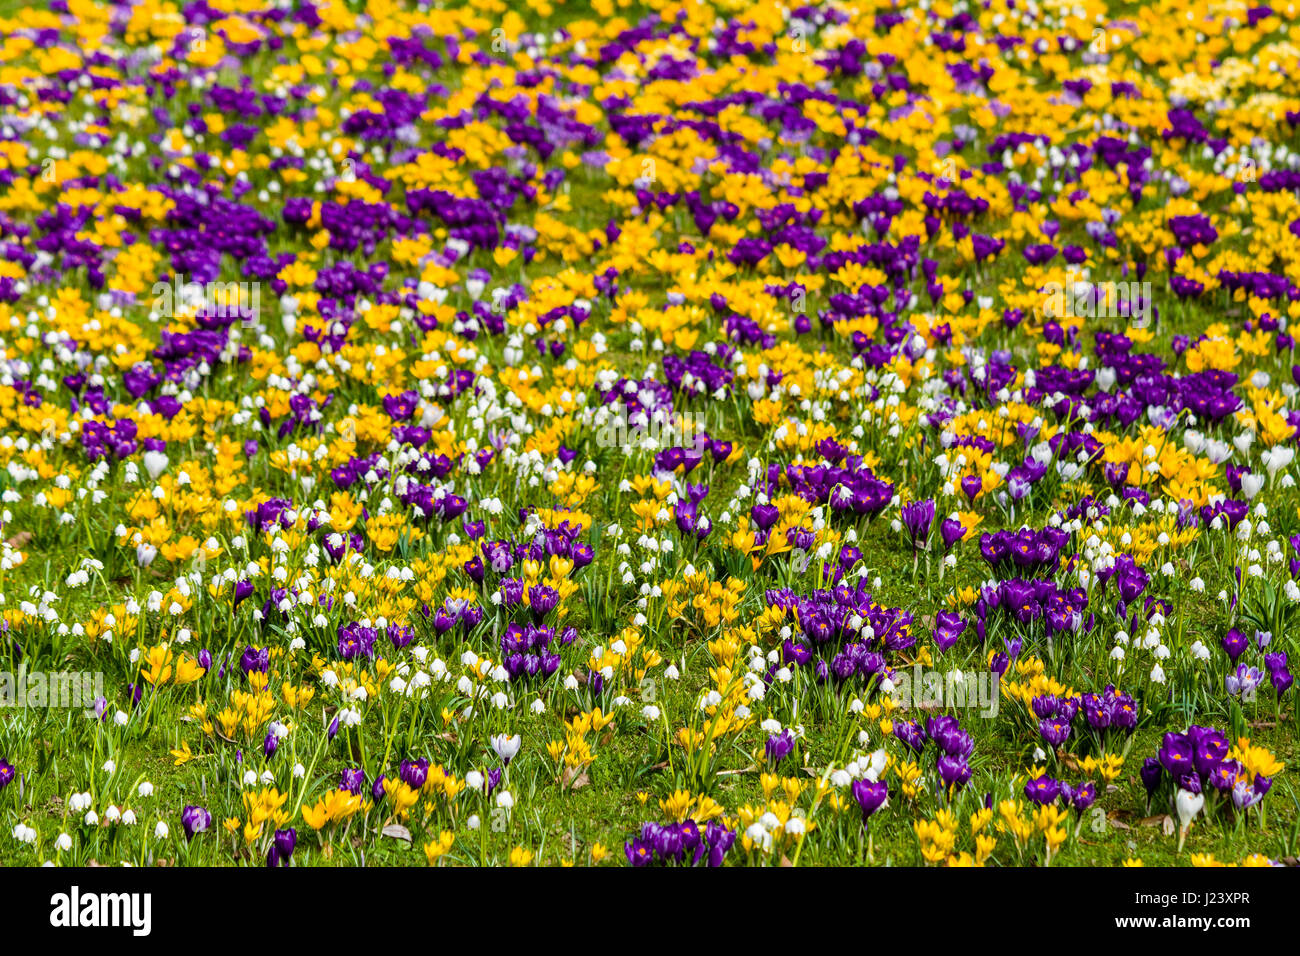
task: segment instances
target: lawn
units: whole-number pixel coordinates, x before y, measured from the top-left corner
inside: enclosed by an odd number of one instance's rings
[[[1297,372],[1289,322],[1300,315],[1300,93],[1288,79],[1300,35],[1287,11],[1203,4],[823,3],[791,8],[739,0],[536,4],[225,0],[190,5],[62,0],[40,7],[0,3],[0,864],[167,866],[876,865],[1090,866],[1294,865],[1300,852],[1299,719],[1292,679],[1300,589]]]

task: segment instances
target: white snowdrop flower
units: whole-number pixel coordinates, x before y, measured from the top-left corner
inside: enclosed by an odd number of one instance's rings
[[[579,688],[579,683],[577,679],[574,675],[570,674],[566,676],[566,677],[563,683],[564,689],[571,691],[575,691]]]
[[[648,704],[643,707],[641,712],[643,716],[647,721],[652,722],[658,721],[660,717],[660,711],[658,707],[652,704]]]
[[[142,781],[138,788],[138,795],[142,798],[147,798],[152,796],[154,792],[154,785],[148,781]]]
[[[829,779],[833,786],[840,788],[846,787],[851,783],[853,778],[847,770],[836,770],[831,775]]]
[[[514,805],[514,801],[512,796],[509,791],[503,790],[496,795],[495,802],[498,807],[509,811]]]
[[[300,763],[295,763],[292,769],[292,774],[295,779],[301,779],[305,777],[306,769],[304,765]]]
[[[665,678],[671,680],[678,680],[680,677],[680,673],[675,664],[669,664],[664,673]]]
[[[466,820],[466,825],[469,830],[476,831],[480,828],[481,824],[480,818],[477,814],[473,814]]]
[[[156,840],[166,840],[169,835],[169,829],[167,824],[163,821],[158,821],[154,829],[154,836]]]
[[[1164,684],[1166,680],[1165,674],[1161,665],[1157,663],[1151,670],[1150,678],[1153,683]]]
[[[137,822],[137,818],[135,813],[132,809],[128,809],[122,813],[121,821],[124,826],[134,826]]]
[[[481,772],[474,770],[470,770],[465,777],[465,783],[468,789],[476,791],[482,789],[484,784],[484,778]]]
[[[91,827],[95,827],[99,825],[99,816],[95,811],[91,810],[86,813],[83,819],[86,826]]]
[[[73,843],[71,836],[66,833],[62,833],[56,838],[55,845],[58,850],[64,852],[71,850]]]
[[[535,699],[530,705],[530,711],[536,715],[540,715],[546,712],[546,704],[540,699]]]
[[[1205,589],[1205,582],[1198,576],[1192,579],[1189,583],[1189,588],[1196,593],[1203,593]]]

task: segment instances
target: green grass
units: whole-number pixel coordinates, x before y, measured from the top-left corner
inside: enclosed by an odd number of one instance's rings
[[[489,733],[519,733],[524,744],[506,779],[516,807],[500,831],[468,796],[426,828],[410,823],[412,843],[380,834],[389,817],[382,804],[320,841],[298,816],[298,865],[424,865],[421,845],[446,827],[458,833],[450,864],[501,864],[514,846],[527,846],[542,862],[583,861],[598,843],[616,860],[642,821],[663,820],[658,802],[679,789],[703,790],[733,817],[741,807],[765,803],[760,774],[765,733],[756,726],[718,742],[718,768],[697,786],[663,732],[628,706],[599,740],[583,787],[561,788],[545,749],[577,711],[612,700],[564,692],[557,679],[541,689],[545,716],[525,712],[532,695],[520,691],[515,714],[491,714],[448,735],[436,707],[417,710],[415,739],[407,746],[408,707],[386,732],[369,713],[361,739],[344,733],[312,762],[329,714],[321,691],[270,764],[291,805],[315,802],[349,766],[392,774],[401,758],[424,756],[459,776],[496,762],[486,745]],[[266,837],[253,847],[220,829],[223,818],[242,813],[239,778],[244,767],[263,769],[259,739],[223,742],[182,719],[188,704],[202,697],[215,713],[241,684],[235,663],[246,644],[287,645],[288,636],[254,626],[249,607],[266,599],[261,585],[255,598],[232,615],[224,604],[201,601],[185,620],[217,662],[233,658],[223,677],[211,672],[193,687],[164,689],[122,729],[87,721],[76,711],[0,711],[0,756],[15,762],[24,778],[0,792],[0,862],[7,864],[118,862],[260,865]],[[1112,865],[1137,856],[1150,865],[1184,865],[1195,852],[1234,862],[1253,852],[1293,859],[1300,848],[1300,809],[1291,780],[1299,755],[1295,694],[1284,701],[1277,721],[1271,690],[1244,711],[1250,737],[1287,764],[1264,803],[1267,812],[1239,825],[1198,819],[1181,852],[1160,823],[1164,808],[1148,810],[1136,769],[1158,749],[1162,734],[1198,721],[1227,729],[1234,716],[1218,687],[1204,679],[1172,682],[1168,693],[1144,685],[1142,722],[1129,743],[1124,771],[1096,802],[1110,822],[1099,828],[1092,813],[1052,862],[1063,865]],[[112,529],[130,521],[121,496],[122,465],[101,485],[110,495],[101,505],[78,504],[67,527],[26,497],[14,506],[4,535],[30,534],[27,563],[0,578],[7,608],[28,599],[32,587],[57,592],[60,621],[84,623],[95,609],[167,587],[187,569],[158,558],[152,569],[139,569],[132,548],[118,546]],[[914,573],[912,554],[887,515],[856,527],[879,604],[909,610],[917,622],[933,620],[951,587],[977,587],[988,574],[971,541],[940,585],[936,562]],[[1231,542],[1207,532],[1191,554],[1162,554],[1178,567],[1174,579],[1153,581],[1152,591],[1175,602],[1176,655],[1198,638],[1213,648],[1221,634],[1242,619],[1213,597],[1241,558]],[[872,750],[884,742],[879,727],[846,715],[853,691],[815,688],[800,671],[789,693],[771,706],[785,726],[804,726],[796,757],[779,770],[812,783],[845,757],[844,739],[862,728]],[[144,614],[134,635],[121,635],[111,648],[41,629],[23,648],[28,668],[104,670],[112,710],[129,709],[127,685],[139,679],[126,657],[132,647],[152,648],[166,625],[159,615]],[[996,802],[1020,794],[1038,737],[1000,721],[961,716],[975,740],[973,782],[950,804],[963,822],[989,792]],[[617,477],[648,472],[649,456],[601,448],[582,435],[579,461],[595,460],[602,488],[590,502],[597,559],[577,580],[605,581],[620,560],[609,540],[595,537],[613,522],[630,528],[629,495],[616,495]],[[657,701],[674,730],[686,723],[709,684],[707,635],[663,623],[647,631],[647,644],[683,669],[681,681],[656,680]],[[923,863],[912,825],[945,804],[931,792],[910,808],[900,798],[871,822],[872,861],[903,866]],[[605,645],[637,614],[636,591],[615,576],[599,608],[586,606],[581,589],[570,602],[567,622],[578,626],[584,646]],[[834,817],[823,809],[797,860],[801,866],[865,862],[867,851],[855,811]],[[1048,670],[1082,693],[1115,681],[1125,690],[1144,684],[1139,664],[1122,675],[1105,661],[1105,626],[1081,648],[1055,647],[1070,663]],[[883,457],[881,469],[906,497],[933,480],[932,454],[908,447],[872,421],[858,445]],[[1221,291],[1189,304],[1161,297],[1162,318],[1145,350],[1169,357],[1174,334],[1196,336],[1235,307]],[[788,458],[773,451],[743,394],[729,404],[691,398],[683,408],[717,417],[715,436],[738,443],[765,463]],[[601,198],[612,182],[582,165],[570,175],[571,223],[584,231],[630,215]],[[986,505],[980,532],[1043,522],[1053,509],[1075,503],[1083,492],[1052,479],[1035,490],[1031,511],[1012,517]],[[964,268],[939,253],[941,271],[990,296],[1023,266],[1014,248],[990,267]],[[607,327],[603,302],[584,332],[598,328],[609,336],[608,366],[635,378],[662,354],[630,351],[631,332]],[[101,817],[108,802],[137,810],[138,826],[88,830],[67,814],[69,796],[92,791]],[[731,529],[719,527],[701,554],[680,547],[648,581],[678,577],[689,560],[720,574],[734,554],[718,543]],[[514,533],[513,506],[537,501],[500,467],[473,486],[476,493],[502,496],[508,511],[491,536]],[[226,435],[263,440],[265,449],[252,474],[263,495],[302,493],[264,463],[267,454],[291,442],[231,426]],[[420,635],[420,643],[453,667],[464,649],[494,654],[491,622],[465,640]],[[763,591],[793,576],[779,559],[753,574],[740,609],[742,624],[761,614]],[[994,325],[977,344],[986,349],[1009,348],[1022,368],[1037,364],[1032,340]],[[746,480],[743,461],[708,473],[713,518]],[[1297,493],[1269,487],[1274,535],[1295,534]],[[187,844],[180,835],[180,808],[192,803],[212,809],[215,830]],[[203,384],[211,396],[247,395],[246,373],[227,366]],[[63,579],[88,556],[106,565],[90,586],[70,591]],[[333,408],[377,401],[376,389],[343,380]],[[804,347],[825,347],[846,364],[852,354],[843,338],[817,331],[799,340]],[[660,304],[667,289],[665,277],[644,273],[622,281]],[[982,667],[982,655],[967,635],[941,666]],[[993,863],[1044,863],[1040,849],[1020,857],[1003,836]],[[698,238],[687,215],[672,213],[661,238]],[[34,847],[17,845],[7,834],[20,821],[41,833]],[[1193,594],[1186,582],[1206,565],[1218,571],[1204,594]],[[204,97],[183,86],[169,106],[173,118]],[[500,369],[503,341],[481,336],[474,344]],[[262,52],[242,64],[244,73],[263,76],[276,57]],[[124,178],[149,181],[153,175],[145,157],[131,161]],[[301,249],[303,237],[279,231],[271,252]],[[530,281],[565,267],[554,256],[526,270]],[[543,388],[554,382],[554,364],[529,352],[524,363],[544,366]],[[170,457],[204,459],[210,451],[194,440]],[[77,834],[72,851],[55,852],[53,840],[60,831]],[[185,741],[195,758],[177,767],[168,753]],[[1081,225],[1066,223],[1060,240],[1086,244]],[[154,342],[159,332],[141,310],[129,315]],[[279,352],[290,346],[273,317],[267,327]],[[86,470],[74,440],[59,459]],[[1235,216],[1227,202],[1211,198],[1203,206],[1217,215]],[[455,88],[460,74],[445,68],[429,78]],[[171,838],[157,842],[150,835],[158,818],[170,826]],[[1160,208],[1168,193],[1156,186],[1142,208]],[[1242,605],[1262,600],[1260,585],[1248,581]],[[226,259],[221,279],[240,279],[239,263]],[[1296,657],[1293,629],[1274,637]],[[1210,168],[1194,150],[1184,154],[1190,169]],[[67,284],[91,297],[83,270]],[[991,219],[976,228],[992,235],[1009,223]],[[311,770],[301,782],[287,772],[299,760]],[[464,826],[473,811],[486,821],[476,834]],[[289,195],[313,195],[303,186],[287,188],[267,212]],[[142,778],[156,788],[149,799],[134,795]],[[446,533],[435,532],[426,553],[445,547]],[[481,251],[468,264],[499,271]],[[567,23],[578,11],[562,10],[546,26]],[[229,549],[235,524],[214,532]],[[320,648],[329,647],[329,629],[311,636]],[[466,413],[463,398],[448,410],[459,421]],[[706,195],[718,185],[711,173],[699,185]],[[390,259],[391,245],[383,242],[372,258]],[[254,171],[254,195],[271,177]],[[808,573],[794,585],[803,593],[814,585]],[[809,314],[829,304],[810,294]],[[464,698],[448,693],[445,705],[464,707]],[[570,654],[560,676],[582,664]],[[1087,331],[1122,326],[1102,319]],[[23,6],[0,0],[0,14]],[[152,117],[136,133],[156,132]],[[0,471],[0,491],[15,485]],[[813,145],[836,145],[820,132]],[[1287,361],[1267,366],[1282,376]]]

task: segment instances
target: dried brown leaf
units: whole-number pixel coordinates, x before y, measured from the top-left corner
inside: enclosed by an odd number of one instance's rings
[[[577,790],[590,784],[590,780],[584,769],[580,767],[572,767],[566,766],[562,772],[560,781],[561,789]]]
[[[409,843],[413,840],[410,831],[404,826],[397,824],[387,824],[381,831],[383,836],[400,840]]]

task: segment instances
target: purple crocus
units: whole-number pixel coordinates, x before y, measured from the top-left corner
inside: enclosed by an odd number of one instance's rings
[[[851,789],[854,798],[861,808],[864,824],[879,810],[884,806],[888,798],[888,787],[885,781],[858,780],[853,783]]]
[[[1071,729],[1070,722],[1055,718],[1041,720],[1039,727],[1040,736],[1053,749],[1060,747],[1070,735]]]
[[[1164,769],[1159,759],[1152,757],[1144,761],[1139,774],[1149,799],[1161,783],[1164,773]]]
[[[400,763],[400,779],[413,790],[420,790],[427,780],[430,763],[428,758],[421,758],[415,761],[405,760]]]
[[[955,645],[967,626],[967,622],[956,612],[942,610],[937,613],[934,634],[935,642],[941,652],[945,652]]]
[[[199,806],[190,805],[183,808],[181,822],[188,841],[192,840],[195,835],[206,831],[211,827],[212,817],[209,811]]]
[[[249,673],[256,672],[266,673],[269,669],[270,663],[269,647],[255,648],[247,645],[241,657],[240,666],[246,677]]]
[[[940,526],[940,533],[945,551],[949,549],[963,538],[965,534],[965,527],[959,519],[951,518],[944,520]]]
[[[280,866],[288,866],[296,845],[297,834],[294,828],[275,831],[267,857],[267,866],[273,868]]]
[[[1027,782],[1024,789],[1025,797],[1033,802],[1043,805],[1048,805],[1056,801],[1061,792],[1061,786],[1060,782],[1045,775],[1042,775]]]
[[[236,607],[254,593],[254,586],[251,580],[243,579],[235,583],[233,607]]]
[[[1234,628],[1228,631],[1222,639],[1222,645],[1234,664],[1240,656],[1249,648],[1249,640],[1244,633]]]
[[[1252,666],[1243,663],[1238,665],[1236,671],[1225,676],[1225,690],[1231,696],[1240,696],[1250,700],[1255,691],[1264,680],[1264,672]]]
[[[1260,792],[1245,779],[1239,779],[1233,784],[1231,795],[1234,806],[1240,810],[1249,810],[1263,799],[1264,793]]]
[[[766,758],[770,764],[775,764],[786,758],[794,751],[795,743],[795,736],[792,730],[786,729],[777,734],[769,737],[765,745],[765,752]]]
[[[1096,786],[1091,782],[1086,782],[1073,789],[1071,801],[1077,812],[1082,813],[1091,807],[1095,801],[1097,794]]]
[[[1159,763],[1176,779],[1192,770],[1193,746],[1187,735],[1169,732],[1165,734],[1158,754]]]
[[[924,747],[927,739],[924,729],[916,721],[901,721],[894,724],[894,735],[906,744],[914,751],[919,754]]]
[[[935,514],[935,503],[933,499],[925,499],[920,501],[910,502],[902,506],[901,511],[902,522],[910,537],[914,551],[925,547]]]
[[[936,767],[939,775],[946,787],[955,787],[959,789],[965,786],[972,776],[972,770],[965,756],[953,755],[944,753],[938,759]]]

